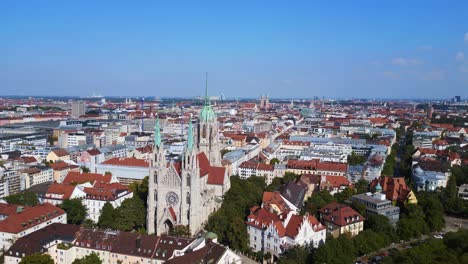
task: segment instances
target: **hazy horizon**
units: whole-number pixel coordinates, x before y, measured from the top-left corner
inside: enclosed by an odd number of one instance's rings
[[[360,2],[312,3],[308,1],[281,2],[265,1],[237,1],[233,3],[214,1],[171,3],[148,2],[136,4],[108,1],[78,1],[18,2],[20,1],[0,1],[0,20],[4,31],[0,38],[0,96],[85,96],[99,95],[115,97],[123,96],[196,97],[204,94],[205,72],[209,72],[209,95],[216,96],[223,94],[228,98],[257,98],[262,94],[269,94],[271,98],[333,98],[426,99],[443,100],[458,95],[468,98],[468,1],[397,1],[387,2],[365,1]]]

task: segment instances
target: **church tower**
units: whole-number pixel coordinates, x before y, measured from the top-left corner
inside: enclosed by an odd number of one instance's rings
[[[155,211],[158,198],[158,176],[164,175],[166,167],[166,161],[163,144],[161,138],[161,132],[159,118],[156,119],[155,126],[155,135],[154,144],[151,156],[150,163],[149,178],[148,182],[147,213],[147,230],[149,234],[154,234],[156,230],[155,229],[157,218],[156,211]]]
[[[199,115],[199,121],[197,127],[197,146],[200,152],[204,152],[210,162],[212,166],[221,166],[221,160],[220,145],[218,131],[218,123],[216,115],[213,109],[208,95],[207,80],[206,81],[205,94],[204,105]]]
[[[198,151],[196,146],[194,143],[192,120],[190,118],[188,129],[186,147],[182,162],[182,190],[183,188],[182,197],[182,204],[180,213],[182,222],[183,225],[187,225],[193,229],[193,227],[197,227],[201,225],[200,219],[203,217],[200,215],[201,201],[201,190],[199,162],[197,157]],[[192,233],[199,230],[190,230]]]

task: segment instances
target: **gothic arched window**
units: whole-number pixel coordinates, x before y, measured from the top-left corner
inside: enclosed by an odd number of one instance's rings
[[[190,192],[187,192],[186,201],[187,204],[190,204]]]
[[[201,136],[202,138],[206,138],[206,125],[205,123],[202,127],[202,132],[201,130],[202,134],[201,132],[202,135]]]
[[[155,190],[154,193],[154,201],[158,202],[157,201],[158,199],[157,198],[157,190]]]
[[[187,174],[186,179],[186,184],[187,186],[191,186],[191,175],[189,174]]]

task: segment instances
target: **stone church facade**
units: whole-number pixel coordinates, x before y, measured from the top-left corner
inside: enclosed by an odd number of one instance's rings
[[[226,169],[221,164],[220,144],[217,119],[207,96],[204,105],[200,113],[195,132],[193,128],[191,119],[189,123],[186,146],[181,160],[168,162],[165,156],[164,147],[161,139],[159,119],[155,124],[155,140],[150,160],[147,218],[147,230],[149,234],[162,234],[167,233],[175,226],[181,225],[188,226],[191,234],[193,235],[200,231],[211,213],[215,212],[221,205],[223,196],[230,189],[230,182]]]

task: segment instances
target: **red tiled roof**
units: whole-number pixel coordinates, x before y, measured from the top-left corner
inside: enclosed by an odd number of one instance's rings
[[[61,157],[68,156],[69,154],[65,149],[61,148],[57,149],[53,150],[53,151],[57,157]]]
[[[101,200],[108,201],[112,201],[117,199],[120,193],[125,192],[127,192],[129,189],[125,186],[119,183],[106,183],[98,182],[92,187],[88,187],[84,188],[84,191],[89,199]]]
[[[345,163],[331,162],[321,162],[316,159],[312,159],[314,160],[289,160],[288,159],[287,168],[296,169],[312,170],[331,171],[346,172],[347,170],[347,166]]]
[[[210,163],[207,157],[204,152],[199,152],[201,153],[197,154],[197,159],[199,163],[200,171],[200,177],[202,177],[208,174],[211,168]]]
[[[264,170],[273,171],[274,169],[274,165],[273,165],[262,163],[251,161],[245,161],[238,167],[243,168],[244,168],[260,170]]]
[[[119,166],[136,167],[149,167],[149,164],[146,160],[142,159],[132,158],[134,157],[130,158],[113,158],[106,161],[100,164]]]
[[[224,184],[225,174],[225,170],[227,170],[223,167],[211,167],[211,169],[208,176],[207,183],[209,184],[218,185],[222,185]]]
[[[407,198],[411,191],[411,190],[407,185],[403,177],[388,177],[384,176],[379,178],[374,179],[370,184],[370,188],[375,188],[379,182],[383,192],[385,193],[388,200],[395,201],[404,202]]]
[[[75,186],[68,184],[66,184],[52,183],[49,187],[47,191],[46,196],[49,194],[56,194],[63,195],[61,199],[63,200],[67,199],[71,199],[70,198],[75,188]]]
[[[101,152],[97,149],[91,149],[89,150],[86,151],[92,156],[95,156],[101,154]]]
[[[102,175],[103,174],[91,173],[82,173],[78,172],[70,171],[65,178],[64,177],[63,183],[67,184],[71,184],[75,183],[79,184],[89,182],[93,183],[95,182],[99,182],[110,183],[111,179],[112,179],[112,175],[108,174]]]
[[[37,159],[35,157],[29,156],[25,156],[21,158],[23,162],[24,163],[28,164],[29,163],[33,163],[37,162]]]
[[[146,145],[146,146],[134,149],[137,151],[141,153],[151,153],[153,148],[152,147],[151,145]]]
[[[11,204],[4,203],[0,203],[0,214],[9,216],[8,215],[16,213],[17,208],[21,206],[21,205]],[[24,208],[30,208],[27,206],[22,206]]]
[[[273,210],[270,206],[275,205],[279,208],[280,212],[278,213],[288,212],[291,210],[279,192],[264,192],[263,195],[262,202],[263,208],[264,208],[269,211]]]
[[[69,164],[65,162],[57,161],[59,162],[51,163],[49,166],[55,171],[61,171],[67,169],[75,169],[80,167],[76,165]]]
[[[16,212],[9,214],[7,218],[0,222],[0,232],[3,232],[16,234],[22,231],[46,222],[65,213],[63,210],[49,203],[46,203],[32,207],[23,207],[24,209],[20,212]]]
[[[245,223],[248,225],[255,227],[259,229],[263,229],[267,227],[270,223],[278,221],[280,221],[280,217],[273,213],[272,213],[267,210],[263,208],[259,208],[258,206],[255,206],[251,208],[251,212],[249,216],[246,218],[249,220]]]
[[[311,143],[310,142],[302,141],[297,141],[283,140],[282,144],[284,145],[301,146],[310,146]]]
[[[341,226],[346,226],[355,223],[364,221],[364,218],[357,212],[349,206],[333,202],[319,210],[323,215],[322,217],[324,221],[330,222],[336,225]]]
[[[169,212],[172,218],[176,223],[177,221],[177,217],[174,210],[172,206],[169,207]]]
[[[335,188],[338,188],[342,186],[350,186],[351,184],[349,180],[344,176],[328,176],[327,174],[326,179],[326,183],[329,184]]]

